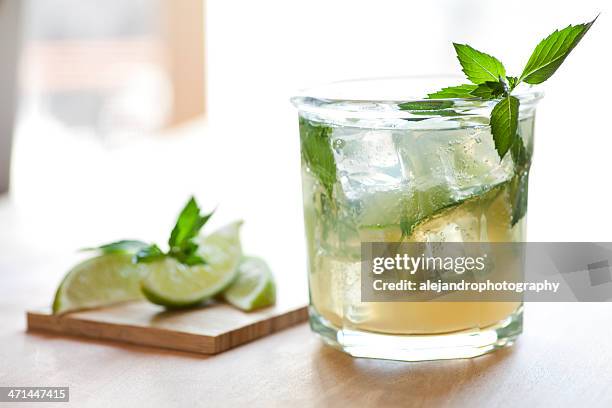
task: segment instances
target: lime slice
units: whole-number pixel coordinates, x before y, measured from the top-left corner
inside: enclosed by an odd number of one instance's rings
[[[241,255],[241,248],[239,234],[242,220],[228,225],[208,236],[199,238],[199,245],[198,254],[206,260],[207,264],[203,265],[188,266],[181,263],[172,258],[168,258],[147,264],[148,273],[141,285],[142,292],[151,302],[171,308],[187,307],[199,304],[221,292],[233,282],[237,275],[237,268]]]
[[[234,306],[243,310],[248,311],[268,306],[274,304],[276,299],[276,288],[273,276],[266,262],[259,258],[250,256],[243,258],[238,267],[238,276],[236,280],[223,294],[225,300]]]
[[[363,209],[359,225],[361,239],[380,239],[386,236],[385,241],[392,237],[401,238],[402,234],[400,227],[402,222],[411,229],[420,222],[444,208],[454,204],[451,193],[445,185],[440,185],[421,190],[409,191],[395,190],[376,192],[363,199],[362,205]],[[381,230],[386,230],[382,234]]]
[[[52,308],[54,313],[61,313],[75,310],[91,308],[129,300],[141,299],[140,281],[146,272],[142,265],[134,265],[131,261],[131,255],[115,253],[97,256],[78,264],[67,273],[56,292]]]

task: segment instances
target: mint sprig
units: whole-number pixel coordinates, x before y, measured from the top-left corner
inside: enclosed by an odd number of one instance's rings
[[[168,243],[169,248],[167,252],[162,251],[158,245],[154,243],[148,243],[137,240],[124,240],[118,241],[92,248],[86,248],[83,250],[97,250],[104,254],[113,253],[123,253],[133,255],[132,260],[135,263],[146,263],[156,261],[167,257],[171,257],[186,265],[206,264],[206,260],[201,257],[198,253],[199,245],[194,240],[198,235],[200,231],[214,213],[202,214],[200,209],[195,199],[192,196],[179,215],[170,236]]]
[[[588,23],[568,26],[564,29],[555,31],[537,45],[519,77],[508,76],[504,66],[497,58],[477,50],[466,44],[453,43],[459,61],[466,76],[473,84],[465,84],[457,86],[444,88],[436,92],[428,94],[428,99],[463,98],[478,98],[484,100],[498,100],[491,113],[490,118],[491,130],[497,152],[502,160],[510,148],[514,153],[524,147],[517,132],[520,103],[519,99],[511,95],[512,91],[522,82],[529,84],[540,84],[551,77],[592,26],[596,19]]]

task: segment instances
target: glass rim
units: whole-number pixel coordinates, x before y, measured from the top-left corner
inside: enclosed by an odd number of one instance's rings
[[[443,75],[433,74],[424,75],[373,77],[350,79],[330,82],[302,89],[290,98],[290,102],[301,112],[323,115],[328,114],[354,114],[361,117],[396,118],[411,117],[415,110],[419,110],[420,118],[428,117],[427,112],[432,112],[431,117],[435,117],[442,113],[446,118],[468,114],[484,114],[491,109],[500,99],[484,100],[476,97],[468,98],[452,98],[426,99],[426,93],[420,92],[421,96],[408,95],[404,97],[400,94],[394,94],[388,97],[367,97],[367,91],[363,93],[364,97],[360,96],[358,88],[368,85],[375,87],[376,83],[387,86],[402,83],[406,84],[420,82],[440,85],[427,85],[428,92],[433,92],[447,86],[468,83],[464,77],[457,75]],[[541,86],[522,84],[515,89],[512,95],[518,98],[520,102],[520,110],[533,109],[535,105],[544,95]],[[410,104],[421,104],[417,109],[405,109],[400,106],[416,106]],[[397,88],[392,90],[397,93]],[[411,90],[406,86],[407,91]]]

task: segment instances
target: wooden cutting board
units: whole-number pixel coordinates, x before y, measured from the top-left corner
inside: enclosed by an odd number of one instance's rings
[[[30,331],[41,330],[96,339],[110,340],[204,354],[216,354],[307,320],[307,308],[304,301],[290,300],[282,303],[280,298],[276,306],[246,313],[222,303],[213,304],[196,309],[173,311],[166,311],[162,308],[144,301],[129,302],[100,309],[70,313],[59,316],[52,315],[49,309],[27,312],[27,326]]]

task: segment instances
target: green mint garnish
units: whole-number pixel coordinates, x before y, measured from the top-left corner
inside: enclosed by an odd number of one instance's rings
[[[192,239],[196,237],[202,228],[208,221],[213,214],[212,212],[201,216],[198,204],[192,196],[181,212],[171,233],[168,242],[171,254],[185,253],[190,254],[194,251]]]
[[[133,259],[134,263],[146,263],[155,261],[160,259],[164,257],[165,255],[159,247],[155,244],[151,244],[143,248],[134,255]]]
[[[149,245],[145,242],[137,240],[121,240],[96,247],[84,248],[80,251],[99,251],[104,254],[119,253],[133,254],[138,252]]]
[[[476,89],[470,92],[471,95],[477,97],[484,99],[491,99],[500,97],[506,93],[507,93],[507,85],[501,78],[497,81],[487,81],[483,83],[476,86]]]
[[[521,150],[522,142],[518,133],[518,115],[520,103],[518,99],[510,94],[522,82],[529,84],[540,84],[552,76],[569,54],[576,46],[593,24],[597,18],[591,22],[567,27],[561,30],[557,30],[540,42],[535,48],[520,77],[507,76],[505,68],[497,58],[477,50],[466,44],[453,44],[459,61],[466,76],[473,84],[465,84],[457,86],[444,88],[428,95],[428,99],[461,98],[469,98],[473,97],[485,100],[498,100],[491,113],[490,120],[491,130],[497,151],[501,160],[509,150],[516,151]]]
[[[410,221],[409,217],[408,217],[404,215],[400,218],[400,228],[401,234],[400,241],[402,241],[410,236],[412,233],[415,223]]]
[[[525,216],[527,211],[528,193],[528,180],[529,172],[523,172],[520,176],[514,177],[510,185],[510,195],[513,199],[512,205],[511,224],[513,226]]]
[[[439,110],[449,108],[455,104],[451,101],[416,101],[414,102],[407,102],[398,104],[399,110],[416,111],[426,111]]]
[[[169,250],[165,253],[154,243],[150,244],[142,241],[134,240],[123,240],[104,245],[94,248],[87,248],[84,250],[98,250],[105,254],[110,253],[124,253],[133,255],[132,259],[134,263],[143,263],[152,262],[167,257],[171,257],[188,266],[203,264],[207,262],[197,253],[199,247],[194,239],[213,214],[214,212],[203,215],[195,199],[192,196],[181,212],[172,231],[168,242]]]
[[[428,99],[456,98],[469,98],[474,96],[470,93],[478,87],[478,85],[468,84],[464,84],[459,86],[447,87],[442,89],[436,92],[428,94]]]
[[[507,76],[506,79],[509,86],[511,90],[515,88],[518,83],[518,78],[516,77],[511,76]]]
[[[408,111],[414,115],[449,117],[463,116],[464,114],[449,108],[455,105],[453,101],[431,101],[421,101],[407,102],[398,104],[399,110]],[[404,120],[415,121],[424,120],[428,118],[403,118]]]
[[[318,179],[330,198],[332,197],[333,187],[336,181],[336,166],[330,139],[332,132],[332,128],[321,124],[317,124],[301,117],[299,121],[301,140],[301,146],[302,158],[314,176]]]
[[[491,113],[490,124],[496,150],[501,158],[503,158],[514,142],[517,134],[519,101],[516,97],[509,95],[505,95],[494,107]]]
[[[519,82],[523,81],[529,84],[540,84],[552,76],[569,54],[576,46],[597,19],[597,17],[592,21],[585,24],[581,24],[574,26],[570,25],[564,29],[555,31],[537,45],[526,65],[518,81]]]
[[[510,150],[511,155],[515,166],[515,176],[511,182],[510,187],[510,196],[513,200],[511,206],[512,210],[511,225],[513,226],[526,215],[527,209],[528,187],[527,189],[529,172],[528,170],[530,159],[528,150],[525,148],[522,137],[517,137]]]
[[[214,212],[208,214],[202,215],[195,199],[192,197],[188,202],[178,217],[176,224],[172,231],[168,242],[169,248],[168,255],[175,258],[181,262],[190,265],[205,263],[203,259],[196,254],[198,245],[192,241],[198,234],[201,229],[208,221]]]
[[[497,58],[477,50],[466,44],[461,44],[453,43],[456,52],[463,71],[468,79],[475,84],[481,84],[490,81],[498,81],[498,78],[506,78],[506,71],[504,66]]]
[[[530,161],[529,153],[525,147],[522,138],[518,137],[515,141],[511,147],[511,155],[515,164],[515,169],[517,174],[527,169],[527,166]]]

